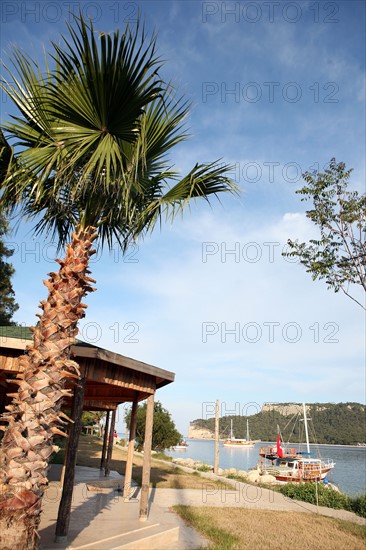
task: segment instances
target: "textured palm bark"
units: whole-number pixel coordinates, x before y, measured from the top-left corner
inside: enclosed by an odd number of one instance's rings
[[[60,410],[62,398],[72,393],[70,389],[65,389],[66,382],[79,377],[78,365],[70,359],[70,348],[78,331],[77,326],[78,321],[85,316],[84,310],[87,306],[82,303],[82,298],[89,292],[96,290],[90,285],[96,282],[88,276],[89,272],[88,267],[91,255],[96,252],[91,248],[96,235],[93,227],[73,234],[71,244],[67,246],[66,255],[63,261],[57,260],[60,265],[59,272],[50,273],[48,281],[43,281],[49,291],[47,299],[41,302],[40,307],[43,311],[38,324],[33,330],[33,343],[27,349],[27,354],[21,357],[20,361],[23,371],[17,378],[18,390],[2,418],[7,424],[1,446],[0,469],[0,549],[5,550],[25,550],[37,548],[38,544],[37,530],[39,525],[42,499],[44,487],[47,483],[47,469],[50,456],[57,448],[53,444],[53,435],[58,434],[66,435],[60,428],[68,419]]]

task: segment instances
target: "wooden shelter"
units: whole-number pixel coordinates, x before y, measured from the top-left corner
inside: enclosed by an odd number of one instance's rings
[[[124,499],[127,500],[131,495],[132,466],[135,438],[137,403],[147,398],[146,430],[140,508],[140,520],[147,518],[154,401],[154,397],[156,390],[174,381],[175,374],[131,358],[79,341],[71,349],[71,356],[79,364],[81,375],[79,383],[73,388],[73,399],[65,399],[63,407],[71,409],[74,424],[70,424],[64,468],[64,481],[56,528],[56,541],[60,542],[67,539],[76,461],[76,453],[81,426],[81,415],[83,410],[100,410],[107,411],[107,422],[103,444],[101,468],[105,467],[105,474],[109,475],[109,463],[112,453],[117,408],[119,404],[128,402],[132,403],[130,430],[125,476]],[[11,399],[6,395],[17,391],[17,385],[11,382],[20,370],[19,357],[25,353],[27,345],[32,338],[32,334],[28,327],[0,327],[0,414]]]

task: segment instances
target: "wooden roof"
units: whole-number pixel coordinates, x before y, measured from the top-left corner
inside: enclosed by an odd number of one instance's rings
[[[132,401],[137,397],[139,401],[143,400],[160,388],[174,381],[175,374],[157,367],[78,340],[71,348],[71,356],[79,364],[82,375],[86,375],[86,384],[84,404],[84,410],[106,410],[116,408],[118,404]],[[17,388],[16,384],[11,384],[11,378],[14,378],[19,371],[19,356],[24,354],[27,345],[32,338],[32,333],[28,327],[0,327],[0,371],[3,381],[0,394],[0,400],[5,399],[5,394],[14,392]],[[71,406],[66,398],[65,407]],[[4,379],[9,380],[4,387]]]

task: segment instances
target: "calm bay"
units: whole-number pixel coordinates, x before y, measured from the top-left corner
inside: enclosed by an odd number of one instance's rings
[[[324,445],[319,445],[317,448],[321,457],[332,459],[336,464],[335,468],[329,473],[328,478],[330,482],[335,484],[342,492],[350,496],[354,496],[365,493],[366,489],[366,447],[360,447]],[[220,442],[219,457],[219,464],[220,468],[225,469],[233,468],[243,470],[248,470],[256,467],[259,457],[259,449],[266,444],[263,442],[255,444],[253,448],[234,448],[224,447]],[[186,450],[168,451],[165,453],[175,458],[190,458],[208,464],[213,464],[214,460],[214,441],[210,440],[197,440],[187,439],[188,446]],[[311,451],[316,455],[316,449],[311,446]]]

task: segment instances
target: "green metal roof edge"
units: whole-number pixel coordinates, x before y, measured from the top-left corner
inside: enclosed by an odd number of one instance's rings
[[[31,327],[15,325],[13,326],[0,326],[0,338],[11,338],[24,340],[31,341],[33,337],[33,334],[30,328]],[[76,345],[83,347],[98,348],[98,346],[92,345],[86,342],[76,339]],[[98,349],[103,349],[102,347]]]
[[[19,326],[13,325],[15,326],[0,326],[0,338],[12,338],[26,340],[32,340],[32,332],[29,327],[23,326]]]

